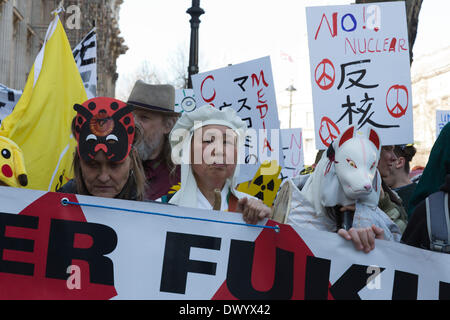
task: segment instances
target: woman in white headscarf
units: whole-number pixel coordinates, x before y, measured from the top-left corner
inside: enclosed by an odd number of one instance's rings
[[[162,198],[163,202],[168,202],[176,205],[214,210],[239,212],[243,214],[244,221],[253,224],[270,216],[271,210],[261,201],[249,195],[236,190],[237,183],[236,179],[239,173],[238,159],[245,137],[246,125],[231,107],[220,110],[208,105],[206,105],[189,113],[184,113],[175,125],[170,135],[170,140],[172,148],[172,160],[176,163],[181,165],[181,188],[172,196],[166,196]]]

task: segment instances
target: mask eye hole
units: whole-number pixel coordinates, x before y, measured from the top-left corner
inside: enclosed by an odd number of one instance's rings
[[[118,142],[118,139],[116,135],[111,134],[107,136],[106,141],[109,143],[113,143]]]
[[[86,137],[86,141],[88,141],[92,140],[97,141],[97,137],[93,134],[91,134]]]
[[[349,165],[354,168],[358,168],[357,167],[354,161],[350,159],[346,159]]]

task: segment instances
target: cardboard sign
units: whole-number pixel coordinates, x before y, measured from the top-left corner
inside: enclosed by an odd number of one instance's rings
[[[196,103],[195,97],[194,90],[190,89],[177,89],[175,92],[175,102],[174,111],[177,112],[181,113],[186,112],[191,112],[195,110],[197,106]]]
[[[297,175],[303,170],[304,166],[304,158],[302,132],[302,128],[293,128],[289,129],[281,129],[281,135],[283,150],[284,162],[284,166],[281,172],[281,176],[283,179],[292,177]]]
[[[73,49],[73,53],[75,60],[76,64],[78,68],[85,87],[88,98],[89,99],[93,98],[97,96],[97,46],[96,27],[91,32],[90,31],[77,46]]]
[[[436,138],[438,137],[441,131],[446,124],[450,122],[450,110],[436,110]]]
[[[20,98],[22,94],[22,91],[11,89],[1,84],[0,85],[0,122],[10,114],[11,114],[15,106]]]
[[[250,181],[253,177],[261,164],[265,161],[276,160],[282,167],[283,161],[280,150],[281,148],[279,132],[280,127],[270,57],[262,58],[216,70],[199,74],[192,76],[193,86],[198,107],[209,103],[218,109],[233,108],[248,126],[245,154],[242,160],[238,182]],[[279,166],[275,166],[273,172],[277,170]]]
[[[404,2],[387,2],[372,4],[359,4],[340,6],[310,7],[306,8],[310,59],[311,80],[313,97],[316,145],[317,149],[326,149],[335,138],[346,128],[351,125],[357,125],[357,130],[364,131],[371,127],[375,128],[380,135],[382,144],[389,145],[413,143],[413,110],[410,71],[410,61],[407,28]]]
[[[297,228],[280,224],[278,233],[275,222],[267,220],[266,229],[244,225],[241,214],[186,208],[155,203],[128,201],[0,187],[0,299],[106,299],[191,300],[272,299],[450,299],[450,255],[423,250],[384,240],[376,240],[376,248],[368,254],[356,251],[351,243],[333,233]],[[74,204],[62,204],[64,197]]]

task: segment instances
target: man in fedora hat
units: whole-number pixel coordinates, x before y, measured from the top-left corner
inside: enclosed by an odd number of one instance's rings
[[[180,179],[180,168],[174,165],[171,159],[171,148],[169,140],[169,134],[181,114],[174,112],[175,96],[175,90],[173,86],[169,85],[153,85],[137,80],[128,100],[128,104],[135,107],[134,113],[136,120],[141,126],[144,132],[144,137],[143,141],[137,148],[143,163],[148,185],[146,195],[146,200],[155,200],[167,194],[171,187],[179,183]]]

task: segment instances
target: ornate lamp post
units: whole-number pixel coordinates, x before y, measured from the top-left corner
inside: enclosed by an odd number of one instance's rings
[[[200,21],[199,17],[206,12],[200,7],[200,0],[192,0],[192,7],[187,10],[187,12],[191,17],[190,23],[191,25],[190,51],[188,71],[188,88],[192,88],[192,84],[191,75],[199,73],[198,62],[198,57],[199,33],[198,35]]]
[[[292,100],[293,92],[298,90],[291,84],[286,90],[287,91],[290,93],[290,97],[289,112],[289,128],[291,128],[292,118]]]

